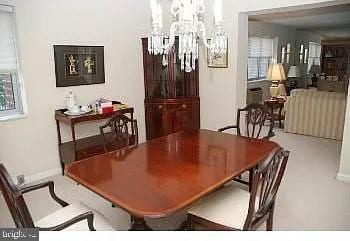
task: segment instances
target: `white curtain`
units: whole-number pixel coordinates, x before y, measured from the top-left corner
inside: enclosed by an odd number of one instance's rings
[[[309,42],[309,50],[308,63],[308,67],[307,71],[309,72],[310,71],[312,66],[314,65],[316,66],[320,66],[321,46],[319,43]]]

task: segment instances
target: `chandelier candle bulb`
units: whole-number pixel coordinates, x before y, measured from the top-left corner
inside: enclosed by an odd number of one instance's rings
[[[222,0],[215,0],[214,7],[213,5],[214,12],[213,10],[214,14],[214,18],[215,22],[214,20],[216,26],[219,25],[223,22],[222,9]]]
[[[150,6],[152,14],[152,24],[155,24],[157,20],[157,4],[156,0],[151,0],[150,2]]]
[[[160,4],[158,4],[158,12],[157,17],[158,15],[158,20],[159,28],[162,29],[163,25],[162,16],[162,12],[163,12],[162,8]]]
[[[193,19],[193,11],[192,7],[191,0],[186,0],[184,1],[183,16],[183,20],[186,21],[192,21]]]

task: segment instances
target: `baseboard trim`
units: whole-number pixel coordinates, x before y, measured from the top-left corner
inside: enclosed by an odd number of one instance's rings
[[[39,181],[43,179],[49,178],[49,177],[57,175],[61,173],[61,169],[59,168],[55,168],[57,169],[52,169],[37,173],[33,175],[27,176],[25,176],[25,184],[29,184],[30,183]],[[16,176],[12,176],[13,181],[17,184],[17,180]]]
[[[340,181],[346,182],[350,183],[350,175],[347,175],[339,172],[337,175],[336,179]]]

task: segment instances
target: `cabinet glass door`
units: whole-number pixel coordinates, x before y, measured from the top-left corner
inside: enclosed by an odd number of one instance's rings
[[[147,80],[148,78],[148,97],[159,98],[163,98],[168,97],[169,93],[169,85],[168,70],[168,66],[163,66],[162,62],[162,58],[161,54],[156,56],[152,56],[152,66],[149,66]]]
[[[183,70],[181,70],[181,61],[178,56],[178,42],[177,40],[175,46],[174,59],[173,57],[174,64],[173,69],[174,67],[174,74],[173,72],[174,79],[175,97],[188,97],[195,96],[197,95],[196,84],[197,79],[196,76],[197,71],[198,70],[192,71],[188,73]],[[198,62],[196,67],[198,68]]]
[[[178,42],[177,40],[175,46],[174,59],[174,78],[175,96],[178,97],[185,97],[190,95],[189,90],[189,85],[188,87],[190,80],[186,78],[188,77],[188,73],[184,73],[186,72],[183,70],[181,70],[181,61],[178,56]]]

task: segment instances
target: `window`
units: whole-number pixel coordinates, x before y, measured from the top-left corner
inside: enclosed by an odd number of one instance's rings
[[[22,95],[23,93],[20,82],[20,76],[18,64],[18,57],[16,47],[16,34],[14,18],[14,9],[9,6],[0,5],[0,32],[1,36],[0,41],[0,117],[1,119],[13,116],[20,114],[23,114],[23,110]]]
[[[318,66],[320,66],[321,47],[321,46],[319,43],[309,42],[309,49],[308,62],[307,60],[308,65],[307,72],[309,73],[310,70],[313,65]]]
[[[248,81],[256,80],[266,78],[267,73],[269,64],[272,62],[273,56],[273,51],[274,39],[270,38],[249,37],[248,44]]]
[[[284,64],[289,64],[290,62],[291,48],[291,44],[289,43],[288,42],[287,46],[282,46],[281,49],[281,63]]]

